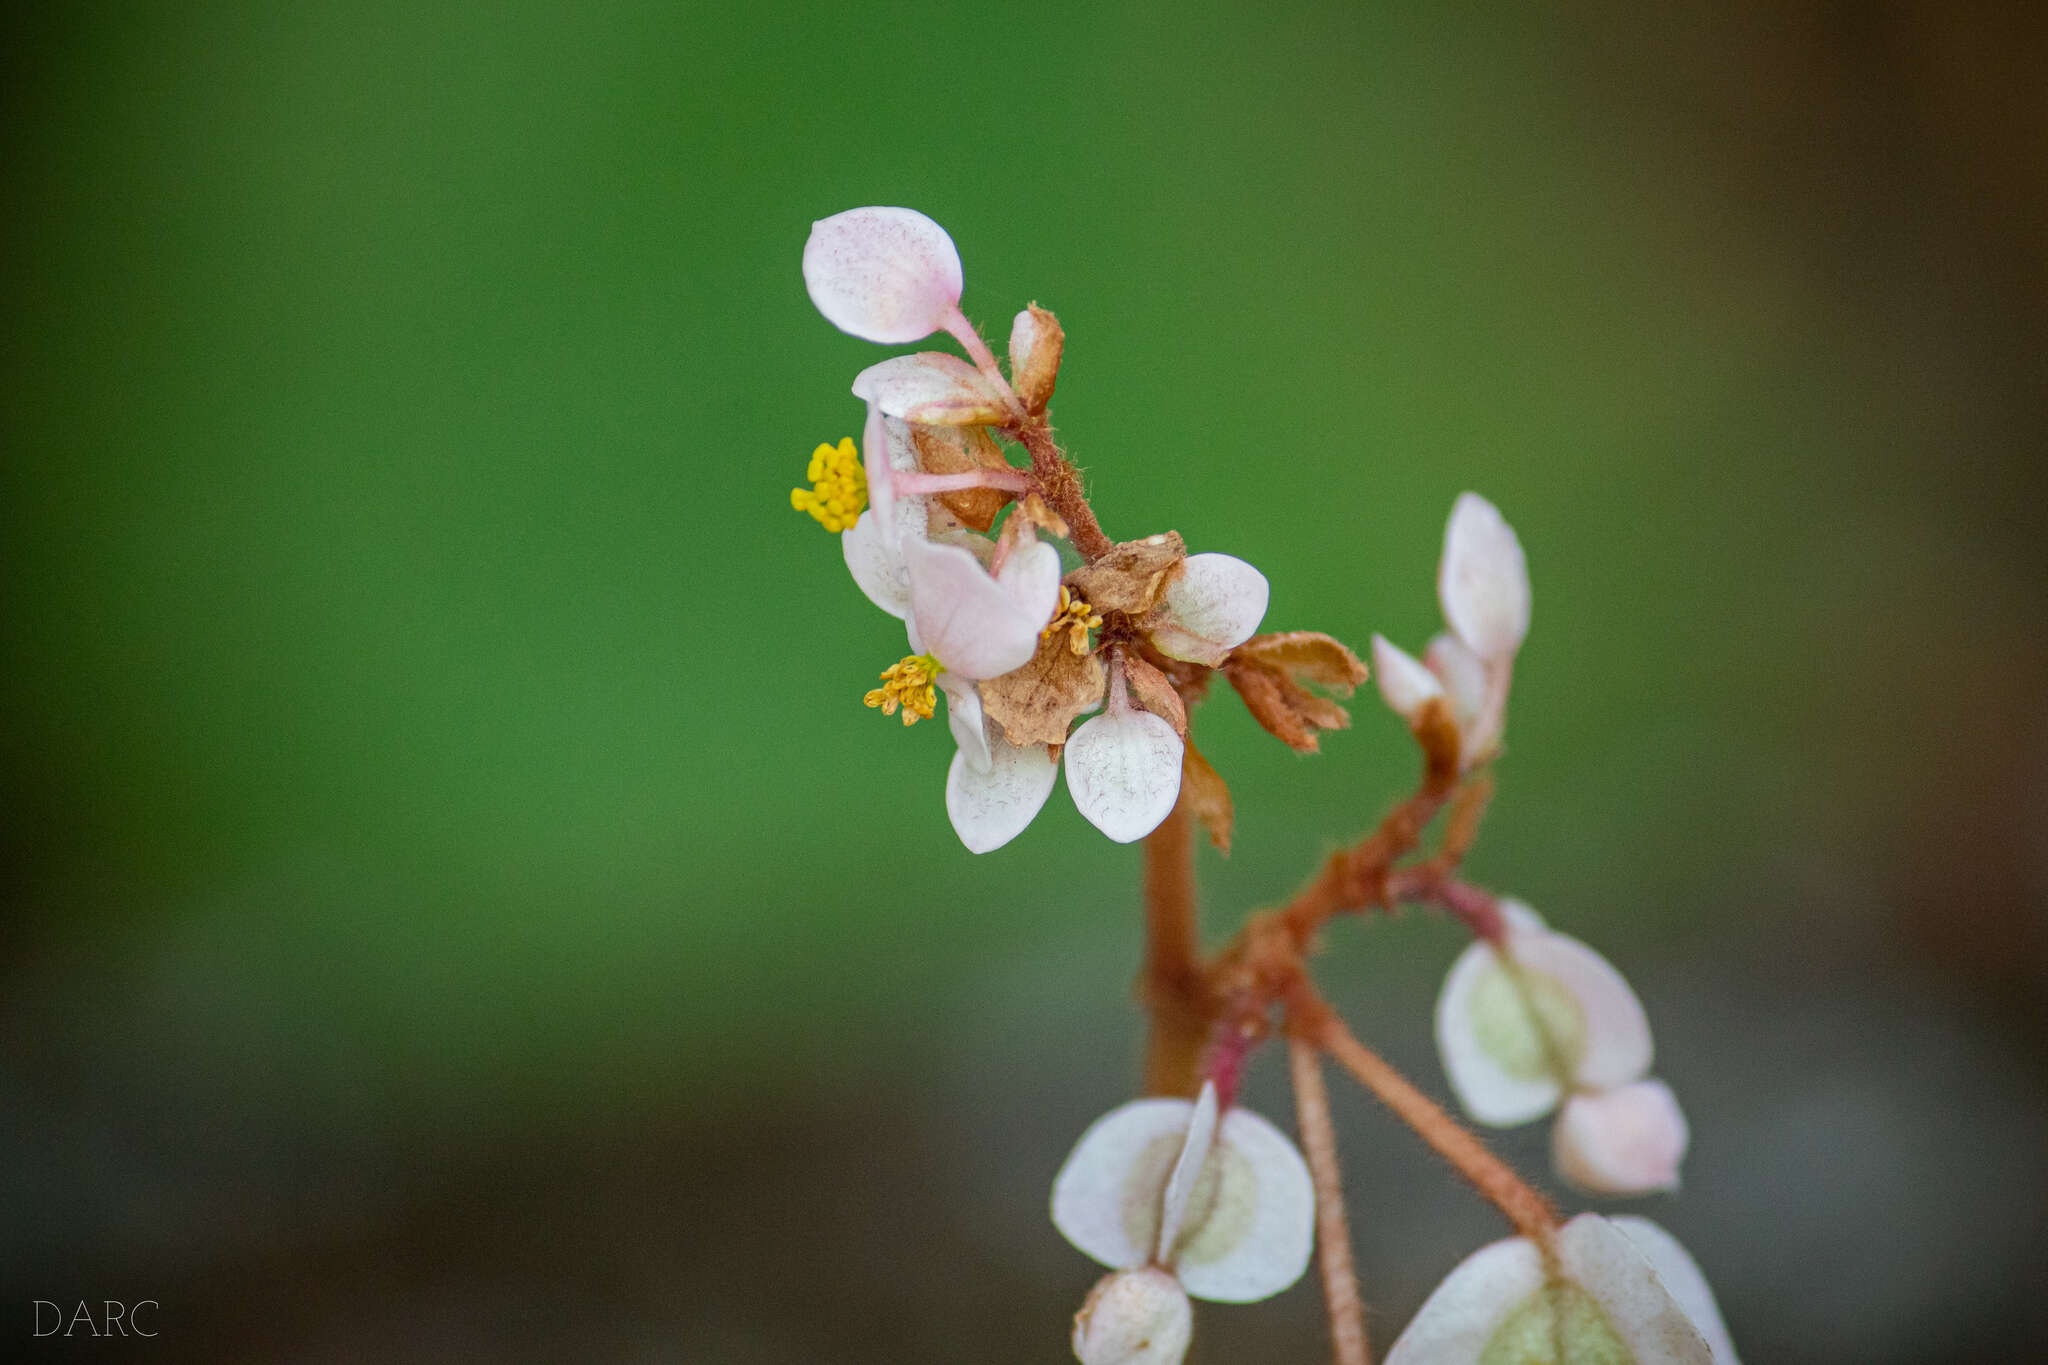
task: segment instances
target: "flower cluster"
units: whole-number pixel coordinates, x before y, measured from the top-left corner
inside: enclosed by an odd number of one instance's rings
[[[1065,338],[1053,314],[1034,305],[1015,316],[1006,375],[959,308],[965,275],[953,242],[938,224],[911,209],[852,209],[814,224],[802,268],[811,299],[827,320],[852,335],[889,345],[915,342],[942,330],[956,337],[976,363],[942,351],[898,355],[858,373],[851,391],[866,404],[859,469],[851,467],[851,442],[819,447],[808,472],[815,487],[792,493],[792,504],[841,534],[845,563],[871,603],[905,623],[910,653],[884,670],[866,702],[909,723],[934,715],[941,694],[956,747],[945,782],[945,805],[955,831],[971,852],[992,852],[1021,834],[1049,798],[1062,766],[1077,809],[1110,839],[1127,843],[1148,835],[1175,806],[1187,761],[1184,691],[1251,640],[1266,612],[1269,584],[1251,564],[1225,554],[1189,554],[1172,531],[1117,545],[1104,543],[1070,569],[1053,541],[1070,534],[1046,477],[1072,474],[1057,455],[1029,452],[1056,379]],[[1011,464],[1005,444],[1024,444],[1035,462],[1031,471]],[[1344,671],[1344,687],[1363,679],[1360,668]]]
[[[1110,1268],[1074,1320],[1073,1350],[1083,1365],[1179,1365],[1194,1330],[1190,1298],[1246,1304],[1287,1289],[1319,1251],[1338,1365],[1369,1362],[1321,1063],[1341,1064],[1498,1207],[1521,1234],[1477,1251],[1451,1273],[1390,1350],[1388,1365],[1478,1365],[1563,1360],[1736,1365],[1732,1344],[1700,1269],[1670,1235],[1642,1219],[1585,1214],[1567,1221],[1435,1102],[1352,1035],[1316,990],[1305,963],[1333,917],[1426,901],[1459,916],[1476,938],[1451,968],[1436,1006],[1436,1037],[1452,1091],[1476,1123],[1508,1127],[1555,1113],[1552,1157],[1569,1185],[1602,1196],[1675,1189],[1689,1130],[1669,1087],[1648,1075],[1653,1052],[1645,1011],[1621,975],[1594,950],[1456,876],[1493,790],[1515,664],[1531,625],[1531,585],[1521,540],[1493,503],[1469,491],[1455,500],[1436,577],[1445,628],[1417,657],[1374,635],[1371,670],[1335,638],[1308,630],[1259,634],[1271,597],[1267,578],[1241,558],[1189,551],[1173,530],[1116,542],[1102,531],[1046,416],[1066,344],[1058,319],[1034,302],[1013,318],[1005,367],[961,311],[964,269],[947,232],[912,209],[853,209],[815,223],[802,257],[809,297],[829,323],[870,342],[905,346],[944,331],[963,349],[893,355],[855,375],[851,393],[866,406],[860,441],[818,446],[790,503],[836,535],[859,592],[903,626],[909,653],[884,668],[864,703],[909,726],[944,709],[954,748],[943,791],[950,823],[969,851],[990,852],[1018,837],[1047,802],[1062,770],[1077,810],[1112,841],[1139,841],[1181,812],[1148,848],[1148,954],[1140,991],[1151,1014],[1146,1090],[1089,1127],[1053,1182],[1052,1222],[1078,1249]],[[1350,720],[1337,701],[1371,675],[1424,754],[1419,787],[1284,906],[1257,914],[1214,957],[1203,959],[1193,905],[1191,818],[1227,853],[1233,820],[1230,790],[1190,740],[1190,709],[1221,676],[1266,730],[1301,753]],[[1232,1101],[1247,1056],[1275,1034],[1286,1034],[1304,1148]]]

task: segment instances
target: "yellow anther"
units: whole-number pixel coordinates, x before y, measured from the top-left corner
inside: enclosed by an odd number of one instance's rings
[[[884,686],[867,692],[863,699],[867,707],[880,709],[886,715],[893,715],[901,708],[903,725],[910,726],[919,719],[933,717],[936,704],[936,678],[944,667],[931,655],[907,656],[880,674]]]
[[[793,489],[790,496],[793,509],[806,512],[832,533],[847,530],[856,523],[867,505],[867,491],[864,472],[858,452],[852,438],[844,438],[835,446],[820,444],[809,459],[806,475],[813,487]]]
[[[1069,648],[1074,655],[1086,655],[1089,647],[1088,634],[1091,629],[1100,628],[1105,622],[1085,600],[1074,594],[1069,587],[1061,585],[1058,611],[1041,633],[1042,640],[1063,629],[1067,633]]]

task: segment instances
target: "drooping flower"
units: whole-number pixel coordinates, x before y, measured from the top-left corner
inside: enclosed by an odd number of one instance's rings
[[[1122,1273],[1152,1268],[1172,1276],[1189,1297],[1245,1304],[1267,1298],[1293,1284],[1306,1269],[1313,1243],[1313,1190],[1306,1164],[1292,1142],[1268,1121],[1238,1107],[1220,1115],[1214,1083],[1205,1083],[1198,1100],[1148,1099],[1124,1104],[1096,1121],[1084,1134],[1054,1180],[1051,1217],[1063,1235],[1082,1252]]]
[[[1448,1078],[1462,1106],[1475,1121],[1504,1128],[1537,1119],[1564,1105],[1552,1141],[1560,1175],[1593,1193],[1626,1194],[1674,1188],[1687,1141],[1685,1120],[1667,1086],[1645,1079],[1654,1054],[1646,1014],[1626,982],[1605,959],[1581,942],[1549,930],[1527,905],[1508,900],[1501,905],[1508,930],[1500,945],[1477,940],[1454,963],[1437,1001],[1436,1036]]]
[[[1385,1365],[1574,1365],[1739,1365],[1711,1293],[1697,1267],[1670,1235],[1646,1220],[1583,1214],[1558,1229],[1552,1264],[1529,1238],[1516,1237],[1491,1244],[1464,1260],[1431,1295],[1386,1356]]]

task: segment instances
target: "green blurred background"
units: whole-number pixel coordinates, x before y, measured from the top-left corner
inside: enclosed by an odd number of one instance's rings
[[[1255,561],[1274,582],[1270,626],[1426,640],[1441,522],[1461,488],[1485,491],[1520,528],[1538,594],[1501,789],[1471,871],[1602,947],[1641,989],[1696,1137],[1683,1196],[1640,1203],[1695,1249],[1751,1361],[2011,1360],[2048,1349],[2048,1042],[2048,560],[2042,345],[2048,310],[2048,42],[2038,8],[1931,4],[1583,4],[1554,7],[851,6],[244,4],[12,7],[3,51],[6,914],[0,933],[0,1342],[29,1349],[31,1300],[159,1299],[151,1360],[1056,1361],[1093,1270],[1045,1220],[1050,1177],[1075,1135],[1134,1086],[1137,853],[1094,837],[1061,794],[1010,849],[972,859],[943,819],[944,729],[902,730],[857,704],[902,637],[847,581],[835,544],[786,503],[812,445],[858,432],[850,376],[885,353],[835,333],[807,305],[797,259],[811,220],[860,203],[916,205],[948,227],[966,259],[966,307],[998,341],[1028,299],[1056,309],[1070,338],[1055,415],[1113,536],[1166,529]],[[1202,863],[1211,936],[1286,893],[1412,781],[1406,737],[1369,696],[1313,761],[1273,744],[1225,693],[1198,713],[1202,745],[1236,790],[1238,851]],[[1382,1343],[1497,1221],[1359,1095],[1340,1093],[1339,1117],[1368,1302]],[[1461,935],[1426,915],[1335,927],[1320,976],[1363,1034],[1439,1093],[1428,1008]],[[1200,1311],[1195,1362],[1313,1361],[1326,1349],[1308,1280],[1269,1305]],[[1248,1102],[1284,1119],[1285,1084],[1263,1057]],[[1541,1125],[1498,1145],[1548,1180]]]

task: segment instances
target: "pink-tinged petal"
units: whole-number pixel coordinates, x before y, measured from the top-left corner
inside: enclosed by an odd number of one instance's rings
[[[1567,1090],[1551,1062],[1550,1049],[1518,981],[1489,943],[1473,942],[1455,962],[1438,997],[1435,1022],[1436,1037],[1445,1073],[1462,1108],[1476,1122],[1501,1128],[1528,1122],[1551,1112]],[[1574,1007],[1551,992],[1542,997],[1547,1015]]]
[[[980,426],[1001,423],[1009,418],[1006,401],[985,376],[968,363],[948,353],[922,352],[890,358],[862,371],[854,380],[852,393],[880,409],[887,416],[922,426]]]
[[[897,500],[893,480],[892,444],[884,415],[874,403],[869,402],[863,429],[862,455],[869,500],[868,514],[873,514],[893,543],[893,520]]]
[[[1589,1295],[1601,1311],[1611,1332],[1641,1362],[1671,1362],[1675,1365],[1714,1365],[1712,1351],[1703,1335],[1640,1249],[1608,1219],[1595,1214],[1581,1214],[1565,1224],[1556,1241],[1562,1274]]]
[[[1218,1097],[1214,1083],[1205,1081],[1195,1103],[1182,1149],[1168,1178],[1162,1196],[1159,1232],[1155,1248],[1155,1258],[1163,1264],[1171,1264],[1195,1186],[1205,1167],[1215,1138],[1219,1114]]]
[[[1314,1230],[1314,1191],[1306,1164],[1293,1142],[1265,1118],[1237,1107],[1224,1115],[1203,1179],[1196,1184],[1184,1232],[1176,1249],[1175,1271],[1192,1297],[1219,1302],[1245,1303],[1263,1300],[1288,1288],[1304,1274],[1312,1253]]]
[[[1668,1085],[1652,1078],[1607,1091],[1575,1095],[1566,1102],[1552,1131],[1553,1161],[1560,1176],[1578,1188],[1592,1194],[1623,1196],[1675,1190],[1689,1138],[1688,1125]]]
[[[971,680],[993,678],[1022,666],[1036,654],[1039,631],[1051,617],[1050,604],[1042,615],[1031,612],[989,574],[970,551],[957,545],[908,540],[902,544],[911,590],[911,619],[925,650],[937,657],[947,670]]]
[[[973,772],[985,774],[990,770],[992,759],[991,743],[986,730],[984,712],[977,688],[973,682],[948,673],[941,673],[937,684],[947,699],[947,714],[949,729],[959,749]]]
[[[1439,572],[1439,596],[1446,620],[1460,639],[1485,660],[1496,661],[1512,656],[1519,648],[1529,629],[1531,596],[1525,556],[1517,536],[1491,501],[1470,492],[1459,495],[1449,522]]]
[[[1645,1218],[1625,1215],[1608,1219],[1649,1262],[1657,1276],[1706,1341],[1713,1354],[1714,1365],[1740,1365],[1735,1348],[1712,1291],[1699,1266],[1679,1242],[1660,1226]]]
[[[1413,725],[1426,703],[1444,697],[1443,685],[1421,662],[1375,633],[1371,641],[1374,678],[1382,698],[1394,712]]]
[[[1246,561],[1225,554],[1207,553],[1187,557],[1181,574],[1167,587],[1160,616],[1154,621],[1151,633],[1154,645],[1169,656],[1216,667],[1231,650],[1255,634],[1269,604],[1270,588],[1265,576]]]
[[[1189,1100],[1160,1098],[1133,1101],[1111,1111],[1089,1126],[1057,1174],[1052,1195],[1052,1218],[1059,1231],[1083,1253],[1110,1267],[1128,1268],[1149,1262],[1157,1244],[1164,1185],[1183,1148],[1195,1106]]]
[[[867,207],[847,211],[815,222],[803,253],[803,272],[810,299],[828,321],[848,334],[884,344],[908,344],[941,329],[958,303],[964,285],[958,252],[944,229],[923,214],[905,208]]]
[[[1179,793],[1184,745],[1168,721],[1145,711],[1127,710],[1120,713],[1113,708],[1084,722],[1072,733],[1064,753],[1068,787],[1079,812],[1114,842],[1129,843],[1150,834],[1170,812]]]
[[[1576,939],[1549,931],[1533,934],[1510,934],[1509,948],[1525,977],[1552,982],[1568,994],[1579,1010],[1579,1039],[1566,1041],[1564,1050],[1577,1056],[1570,1078],[1577,1088],[1600,1090],[1619,1088],[1646,1075],[1654,1055],[1651,1035],[1642,1005],[1622,976],[1600,954]]]
[[[1081,1365],[1181,1365],[1191,1338],[1192,1313],[1187,1294],[1173,1276],[1155,1266],[1113,1272],[1094,1287],[1075,1320],[1071,1346]]]
[[[996,576],[997,582],[1025,616],[1039,622],[1039,630],[1057,611],[1062,569],[1058,552],[1051,544],[1034,542],[1014,549]]]
[[[965,749],[957,750],[949,767],[945,793],[948,816],[963,845],[974,854],[988,853],[1009,843],[1028,826],[1046,802],[1057,780],[1057,766],[1045,745],[1014,746],[999,738],[989,742],[990,760],[986,771],[973,768]]]
[[[1476,1365],[1509,1310],[1543,1288],[1544,1275],[1540,1253],[1531,1241],[1518,1237],[1490,1243],[1461,1262],[1432,1293],[1387,1354],[1383,1365]]]

